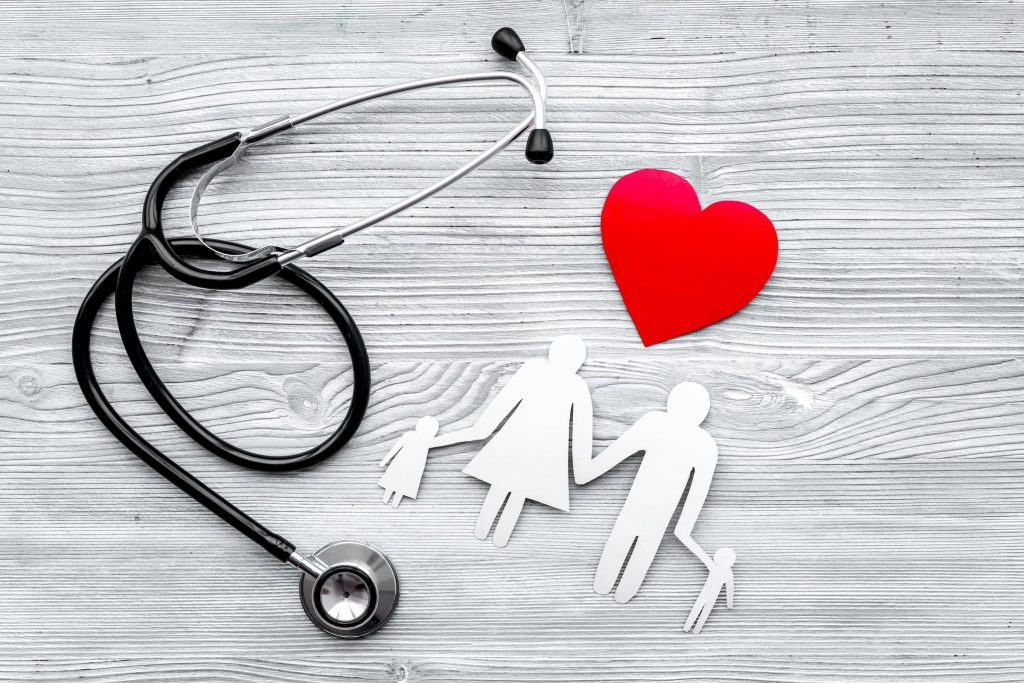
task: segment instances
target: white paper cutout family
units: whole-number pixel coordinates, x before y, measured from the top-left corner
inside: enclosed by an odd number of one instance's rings
[[[497,432],[462,471],[490,485],[474,531],[477,538],[486,539],[496,518],[493,542],[498,548],[506,545],[527,499],[565,511],[569,510],[568,457],[571,437],[574,480],[581,486],[601,476],[632,455],[643,452],[643,458],[625,502],[606,543],[597,570],[593,588],[600,594],[610,593],[625,563],[614,599],[623,604],[637,593],[692,476],[692,480],[674,534],[709,569],[709,576],[683,628],[699,634],[724,586],[727,606],[732,608],[734,551],[724,547],[710,557],[690,535],[707,496],[717,461],[717,447],[712,437],[700,427],[711,405],[706,389],[693,382],[682,382],[670,392],[666,411],[648,412],[602,452],[592,457],[592,406],[588,384],[577,374],[587,353],[581,338],[563,335],[552,342],[547,359],[527,360],[469,428],[438,436],[439,424],[433,417],[421,417],[414,430],[402,435],[379,465],[388,467],[378,484],[384,489],[384,501],[398,507],[403,497],[416,498],[429,449],[465,442],[483,440]]]

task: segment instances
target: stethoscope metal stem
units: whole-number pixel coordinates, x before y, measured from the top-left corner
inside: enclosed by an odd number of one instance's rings
[[[520,84],[532,98],[538,127],[544,127],[544,102],[541,94],[528,79],[518,74],[507,72],[480,72],[476,73],[429,78],[386,87],[364,93],[323,105],[301,114],[290,116],[289,121],[292,128],[339,110],[361,103],[384,97],[414,90],[459,83],[498,80],[506,80]],[[267,138],[250,139],[248,136],[242,139],[246,143],[257,142]],[[540,73],[534,64],[530,72],[535,75]]]
[[[537,83],[537,87],[543,107],[537,108],[535,103],[535,108],[538,114],[536,124],[538,128],[546,128],[546,106],[547,88],[546,81],[540,69],[527,55],[525,51],[517,54],[516,60],[524,66],[530,71],[531,75]]]
[[[383,221],[392,216],[401,212],[449,186],[470,173],[504,149],[527,129],[533,120],[532,113],[490,147],[469,162],[452,173],[420,191],[383,210],[359,220],[343,228],[339,228],[324,234],[278,256],[279,263],[283,266],[302,258],[313,257],[341,244],[347,237]]]
[[[547,86],[542,72],[523,51],[516,56],[516,61],[523,65],[536,81],[536,86],[526,78],[518,74],[503,72],[485,72],[430,78],[377,89],[323,105],[300,114],[281,117],[244,133],[238,148],[231,156],[212,167],[202,176],[193,193],[191,208],[191,222],[198,239],[203,240],[198,225],[198,209],[201,196],[215,176],[239,162],[249,148],[303,124],[348,107],[376,99],[414,90],[459,83],[504,80],[520,85],[532,99],[532,111],[505,135],[468,162],[440,180],[388,207],[344,227],[332,230],[297,247],[278,254],[277,261],[283,266],[303,258],[309,258],[338,246],[349,236],[376,224],[419,203],[461,179],[503,150],[532,125],[540,129],[545,127],[545,113]],[[224,258],[234,261],[247,261],[275,252],[275,247],[264,247],[242,256],[218,253]]]
[[[288,563],[296,567],[306,575],[314,579],[319,578],[328,568],[320,562],[314,557],[305,557],[296,552],[292,552],[287,559]]]

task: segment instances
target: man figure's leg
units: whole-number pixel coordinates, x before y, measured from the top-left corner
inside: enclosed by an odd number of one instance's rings
[[[661,528],[657,534],[651,534],[649,530],[644,530],[637,539],[634,549],[629,559],[615,594],[615,601],[623,604],[636,595],[658,550],[664,532]]]
[[[600,594],[606,594],[610,592],[618,576],[627,555],[636,537],[636,533],[622,522],[622,513],[618,518],[607,541],[600,559],[595,578],[594,591]]]

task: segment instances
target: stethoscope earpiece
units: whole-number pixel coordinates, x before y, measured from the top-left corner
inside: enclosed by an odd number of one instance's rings
[[[553,158],[554,150],[552,138],[549,131],[543,127],[543,121],[529,133],[526,149],[526,159],[535,164],[546,164]],[[521,52],[525,58],[525,46],[516,32],[508,27],[502,27],[492,36],[491,45],[495,52],[506,59],[513,61],[519,61]],[[524,62],[529,64],[529,59]]]
[[[516,32],[511,27],[502,27],[493,34],[491,41],[492,49],[501,56],[514,62],[520,52],[525,52],[525,47],[522,41]]]
[[[545,164],[553,158],[554,151],[552,138],[549,131],[543,128],[535,128],[529,134],[526,146],[526,157],[529,162],[536,164]]]
[[[396,608],[399,596],[399,585],[396,571],[388,557],[376,547],[362,542],[339,541],[327,545],[305,558],[305,565],[314,571],[304,568],[300,583],[300,596],[304,610],[311,621],[323,631],[341,638],[359,638],[373,633],[386,623]]]

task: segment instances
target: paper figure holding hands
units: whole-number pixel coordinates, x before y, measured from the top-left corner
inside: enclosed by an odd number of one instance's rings
[[[396,442],[388,454],[380,463],[381,468],[390,464],[378,483],[385,490],[383,500],[386,505],[394,494],[393,507],[397,508],[404,496],[412,499],[416,499],[429,448],[435,445],[433,441],[439,428],[439,423],[435,418],[427,416],[419,419],[414,430],[405,433]]]
[[[569,510],[568,456],[571,438],[573,469],[576,483],[583,485],[602,475],[632,455],[642,452],[643,458],[626,499],[603,549],[594,581],[594,590],[600,594],[610,593],[622,571],[614,599],[623,604],[637,594],[677,508],[683,506],[673,534],[708,568],[708,577],[685,623],[685,630],[699,634],[724,587],[728,608],[733,606],[735,552],[727,547],[717,550],[713,560],[693,538],[692,531],[709,491],[718,456],[714,439],[700,427],[710,408],[710,396],[701,385],[684,381],[670,391],[666,411],[648,412],[602,452],[592,457],[592,406],[588,384],[577,374],[587,353],[582,339],[566,335],[553,340],[546,359],[528,360],[499,392],[471,427],[437,437],[438,423],[433,417],[421,418],[414,431],[402,435],[380,465],[391,463],[378,485],[385,489],[384,500],[398,507],[403,497],[416,498],[429,449],[492,437],[462,471],[490,485],[475,527],[475,537],[486,540],[497,518],[493,541],[499,548],[507,544],[527,499],[565,511]]]
[[[585,359],[586,349],[582,340],[574,336],[560,336],[551,343],[547,359],[528,360],[515,374],[484,411],[473,426],[435,439],[434,445],[439,446],[485,439],[501,426],[495,435],[467,465],[463,472],[492,485],[481,508],[474,535],[480,539],[486,539],[494,521],[501,512],[494,534],[493,543],[500,548],[506,545],[527,499],[565,511],[569,511],[568,470],[570,423],[573,453],[584,453],[589,457],[592,450],[592,407],[589,389],[585,381],[576,374]]]
[[[576,483],[584,484],[605,473],[633,454],[643,452],[644,456],[630,491],[604,548],[595,577],[594,588],[597,593],[606,594],[610,592],[625,562],[625,569],[615,593],[615,600],[623,604],[636,594],[655,556],[665,532],[689,482],[693,478],[674,532],[684,545],[705,564],[711,575],[705,590],[716,581],[725,582],[731,592],[731,571],[728,577],[722,574],[725,557],[736,557],[731,550],[723,554],[723,566],[717,565],[692,537],[691,533],[706,498],[717,461],[717,447],[712,437],[700,427],[710,407],[710,399],[706,390],[699,384],[686,382],[678,385],[669,394],[667,412],[655,411],[644,415],[604,451],[591,459],[587,450],[573,450],[573,464]],[[710,612],[713,601],[704,606]],[[703,590],[698,603],[705,597]]]
[[[729,608],[733,607],[734,587],[734,580],[731,568],[735,561],[735,552],[728,548],[723,548],[716,551],[713,560],[714,565],[689,615],[684,627],[684,632],[693,629],[694,634],[699,634],[706,620],[717,600],[723,587],[726,591],[726,603]]]

